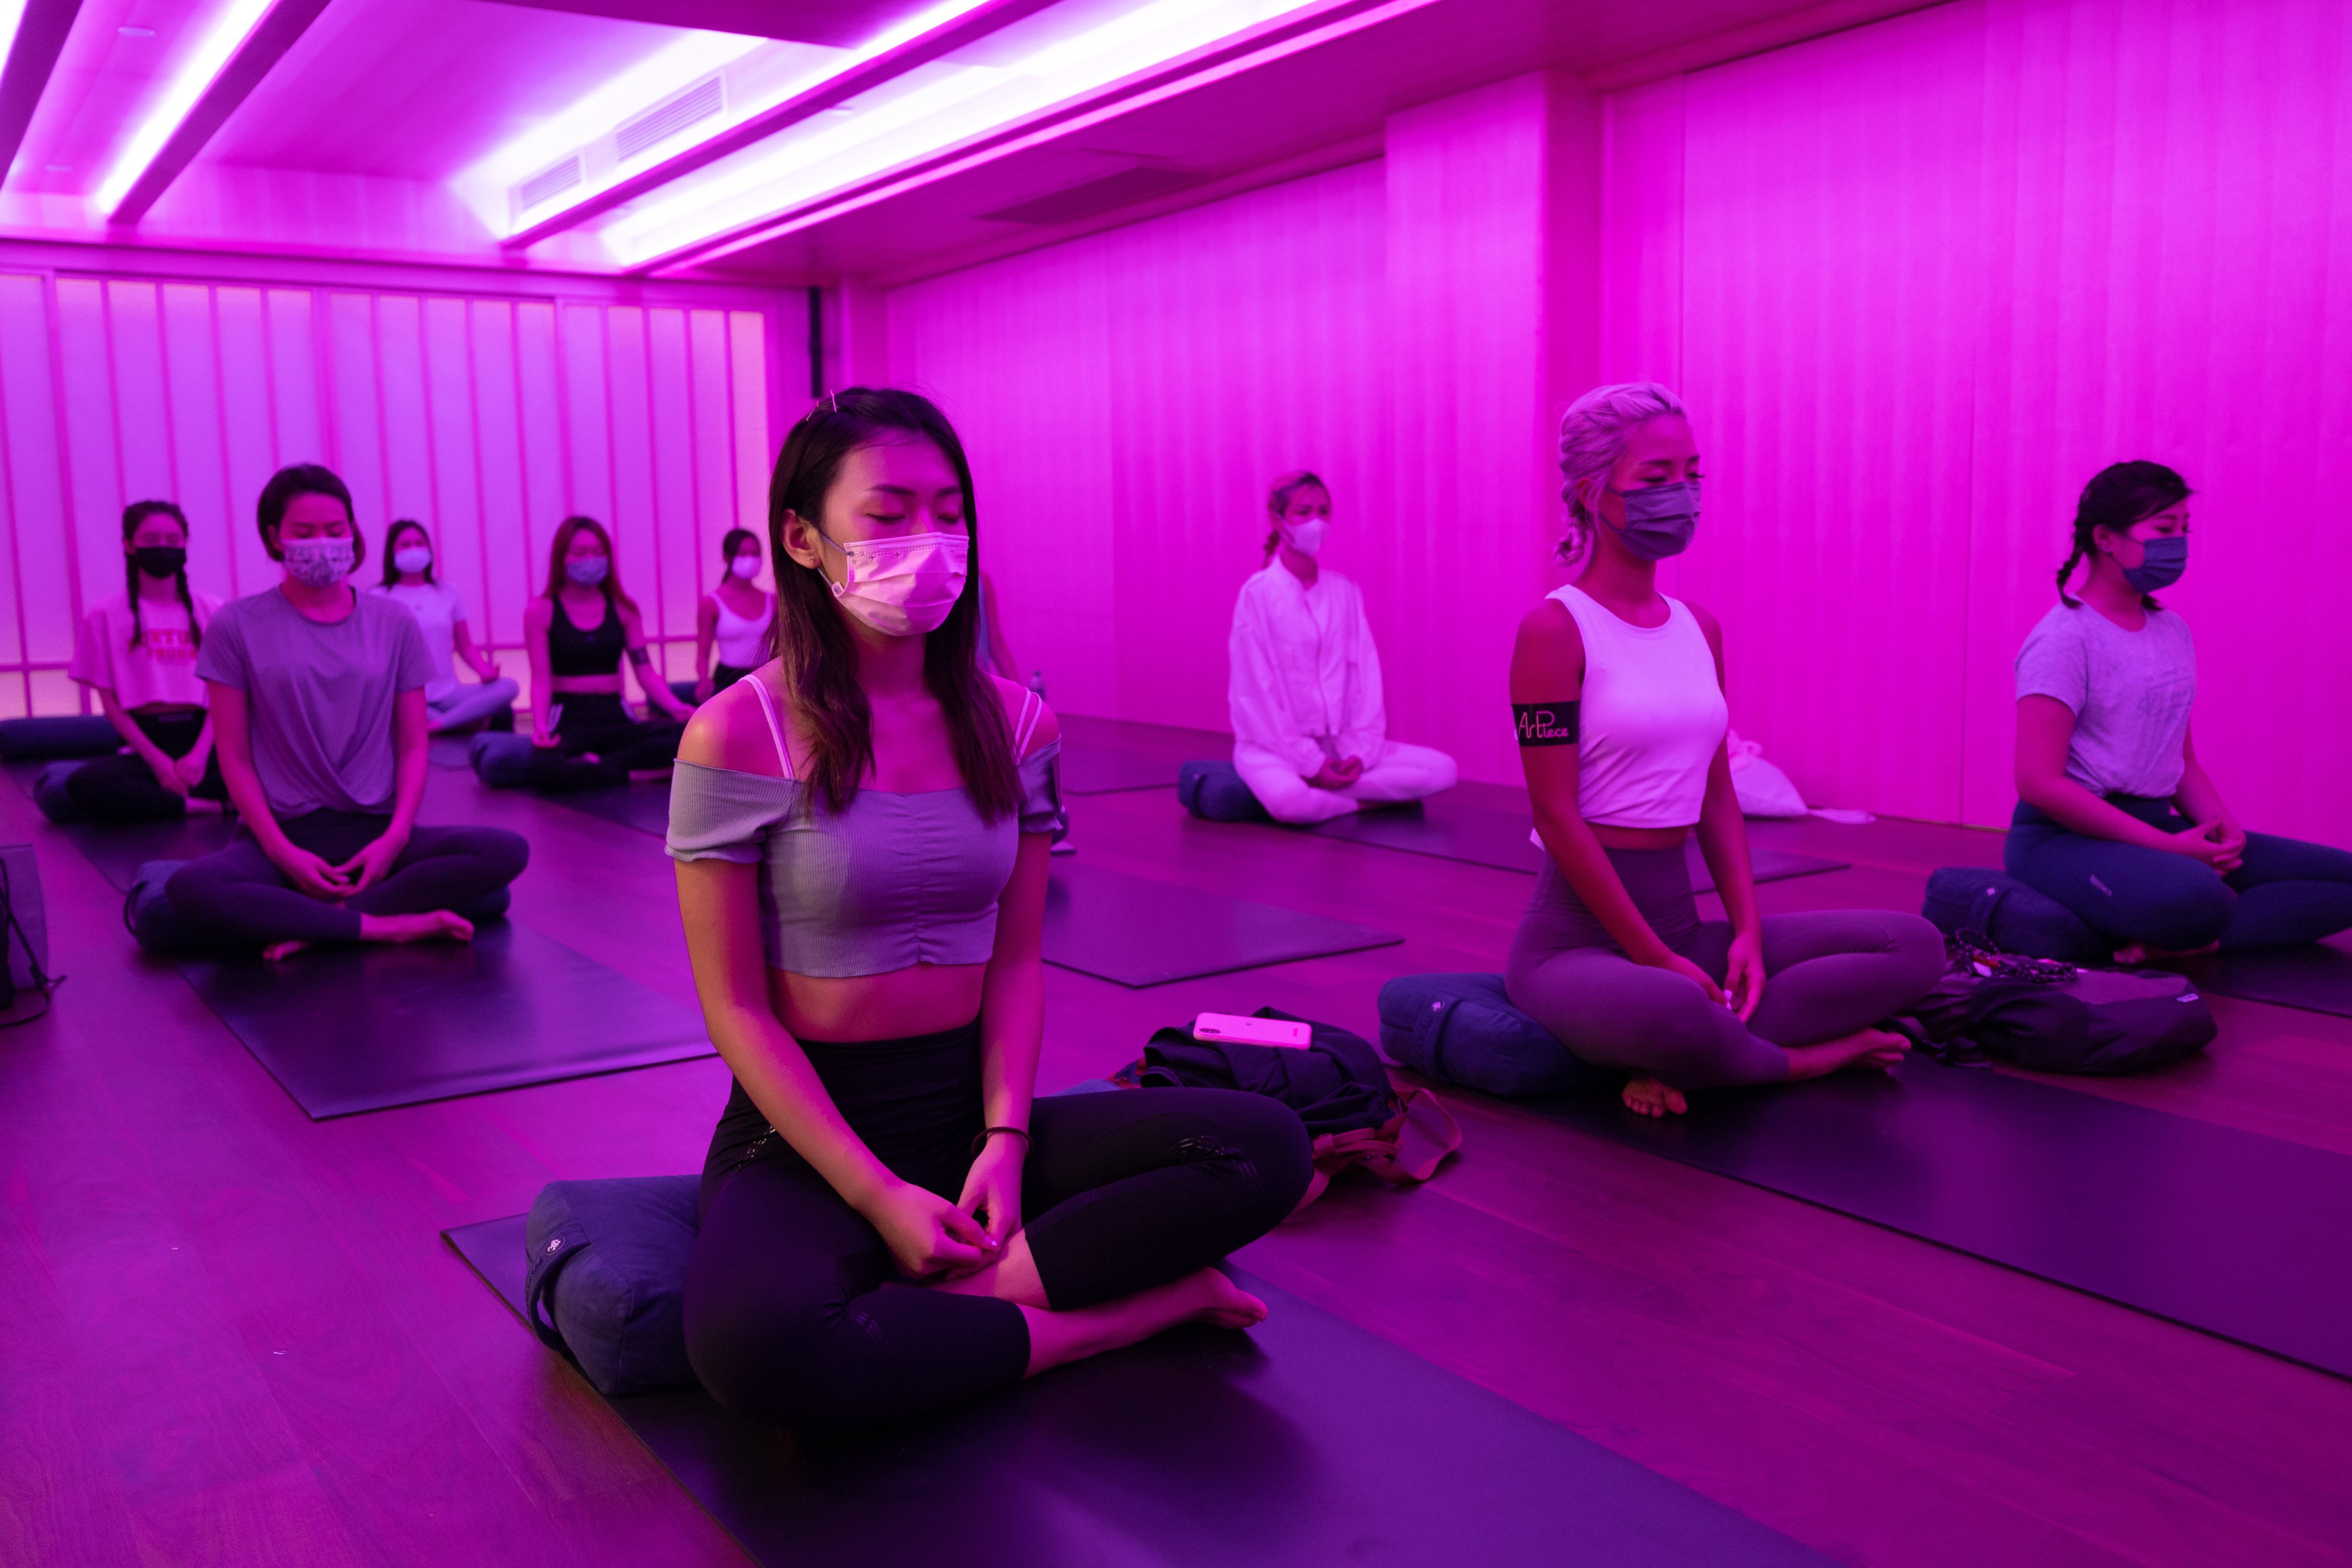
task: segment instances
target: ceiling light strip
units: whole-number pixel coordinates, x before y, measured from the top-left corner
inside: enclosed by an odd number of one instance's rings
[[[669,272],[776,238],[1005,156],[1194,90],[1426,7],[1440,0],[1337,0],[1337,4],[1279,18],[1007,126],[1003,126],[882,174],[646,257],[623,269],[623,277],[643,278]]]
[[[49,80],[82,0],[0,0],[0,182],[4,180],[17,153],[35,110]]]
[[[508,249],[521,249],[614,208],[871,89],[1040,10],[1055,0],[978,0],[932,26],[900,42],[854,52],[849,65],[780,102],[633,174],[603,188],[515,233],[501,244]]]
[[[326,6],[326,0],[230,0],[215,15],[202,41],[193,49],[165,92],[126,140],[115,163],[93,199],[110,225],[135,225]]]

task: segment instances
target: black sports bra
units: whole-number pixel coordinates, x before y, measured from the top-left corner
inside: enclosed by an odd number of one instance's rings
[[[553,600],[553,613],[548,633],[550,672],[555,678],[617,675],[625,648],[625,636],[617,608],[608,605],[604,619],[593,629],[583,631],[572,622],[560,596]]]

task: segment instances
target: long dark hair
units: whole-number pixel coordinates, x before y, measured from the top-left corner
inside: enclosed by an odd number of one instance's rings
[[[399,519],[391,523],[387,530],[383,564],[383,585],[388,588],[396,585],[402,574],[394,563],[398,550],[397,541],[404,531],[415,531],[429,550],[434,542],[422,522],[413,519]],[[428,562],[421,574],[425,584],[435,583],[432,563]]]
[[[145,520],[152,516],[169,516],[180,525],[184,542],[191,532],[184,513],[174,502],[152,499],[131,503],[122,513],[122,538],[127,544]],[[134,558],[126,552],[126,590],[133,628],[128,646],[134,648],[142,646],[144,637],[139,568]],[[192,645],[200,646],[202,632],[184,563],[175,578],[178,597],[187,610]]]
[[[1297,491],[1310,487],[1323,489],[1328,499],[1330,488],[1312,470],[1300,469],[1285,474],[1275,480],[1269,491],[1268,509],[1270,519],[1275,520],[1265,542],[1262,564],[1271,562],[1282,540],[1278,521],[1286,514],[1287,505]]]
[[[624,607],[634,613],[638,607],[620,586],[617,578],[617,558],[610,534],[599,521],[581,514],[566,518],[559,526],[551,541],[550,575],[543,597],[555,601],[568,579],[566,563],[572,542],[580,531],[592,532],[604,546],[608,567],[599,589],[615,612]]]
[[[284,560],[278,532],[287,509],[296,496],[316,494],[338,500],[345,510],[353,547],[353,573],[365,563],[366,542],[357,519],[348,487],[331,469],[318,464],[296,464],[280,469],[266,483],[257,504],[257,527],[266,550],[273,561]]]
[[[2094,476],[2082,491],[2073,531],[2073,551],[2055,576],[2060,600],[2070,608],[2080,603],[2066,594],[2066,585],[2075,566],[2095,551],[2095,530],[2103,526],[2116,533],[2179,504],[2193,493],[2182,477],[2170,468],[2147,459],[2115,463]],[[2160,607],[2152,595],[2142,595],[2143,606],[2153,609]]]
[[[1000,698],[976,661],[982,579],[973,489],[966,453],[945,415],[928,399],[907,390],[854,387],[827,397],[792,427],[777,460],[770,490],[770,554],[777,577],[777,616],[773,635],[785,691],[811,737],[806,773],[835,814],[846,809],[874,766],[871,707],[857,677],[856,648],[823,573],[795,562],[782,545],[787,514],[818,524],[843,461],[858,447],[914,438],[930,442],[951,465],[961,489],[970,548],[966,584],[943,624],[925,637],[925,685],[940,705],[964,788],[983,819],[993,823],[1017,810],[1020,795],[1011,731]]]

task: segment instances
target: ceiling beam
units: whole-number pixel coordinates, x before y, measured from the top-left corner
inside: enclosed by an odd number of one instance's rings
[[[4,68],[0,68],[0,182],[13,164],[37,106],[46,88],[81,5],[81,0],[27,0]]]
[[[980,5],[871,58],[860,62],[705,141],[694,144],[524,228],[501,243],[509,249],[522,250],[553,234],[568,229],[847,100],[1040,10],[1054,0],[985,0]]]
[[[107,218],[110,226],[135,226],[322,11],[330,0],[278,0],[204,91]]]

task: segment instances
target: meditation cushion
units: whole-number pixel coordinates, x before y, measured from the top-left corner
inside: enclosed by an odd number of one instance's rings
[[[594,1385],[608,1396],[645,1392],[694,1383],[683,1331],[683,1291],[688,1257],[698,1234],[698,1175],[554,1182],[541,1191],[530,1210],[527,1235],[529,1268],[526,1300],[532,1326],[549,1345],[569,1352]]]
[[[247,944],[222,941],[203,931],[180,911],[168,895],[167,884],[172,874],[188,862],[163,858],[142,863],[136,870],[124,907],[124,922],[142,950],[164,957],[236,956],[255,951]],[[510,888],[499,888],[456,911],[477,925],[505,916],[512,902]]]
[[[111,721],[101,714],[22,718],[0,721],[0,759],[13,761],[88,757],[108,754],[122,749],[123,742]]]
[[[2105,939],[2064,906],[2001,871],[1971,868],[1938,868],[1930,875],[1921,913],[1948,937],[1960,930],[1974,930],[2001,952],[2093,966],[2110,964],[2116,943]]]
[[[1393,1060],[1427,1075],[1504,1098],[1524,1098],[1580,1091],[1612,1085],[1618,1077],[1582,1061],[1541,1025],[1510,1005],[1502,976],[1489,973],[1433,973],[1396,977],[1382,984],[1378,1000],[1383,1048]]]
[[[1246,784],[1230,761],[1186,761],[1181,767],[1176,789],[1181,805],[1193,815],[1211,821],[1270,823],[1274,820]]]
[[[85,814],[71,797],[67,787],[67,779],[86,764],[89,759],[74,759],[50,763],[42,768],[35,779],[32,794],[36,805],[49,820],[62,825],[82,821]]]
[[[526,787],[530,781],[533,754],[537,750],[529,735],[513,731],[484,731],[474,735],[469,743],[468,761],[483,784],[497,788]]]

